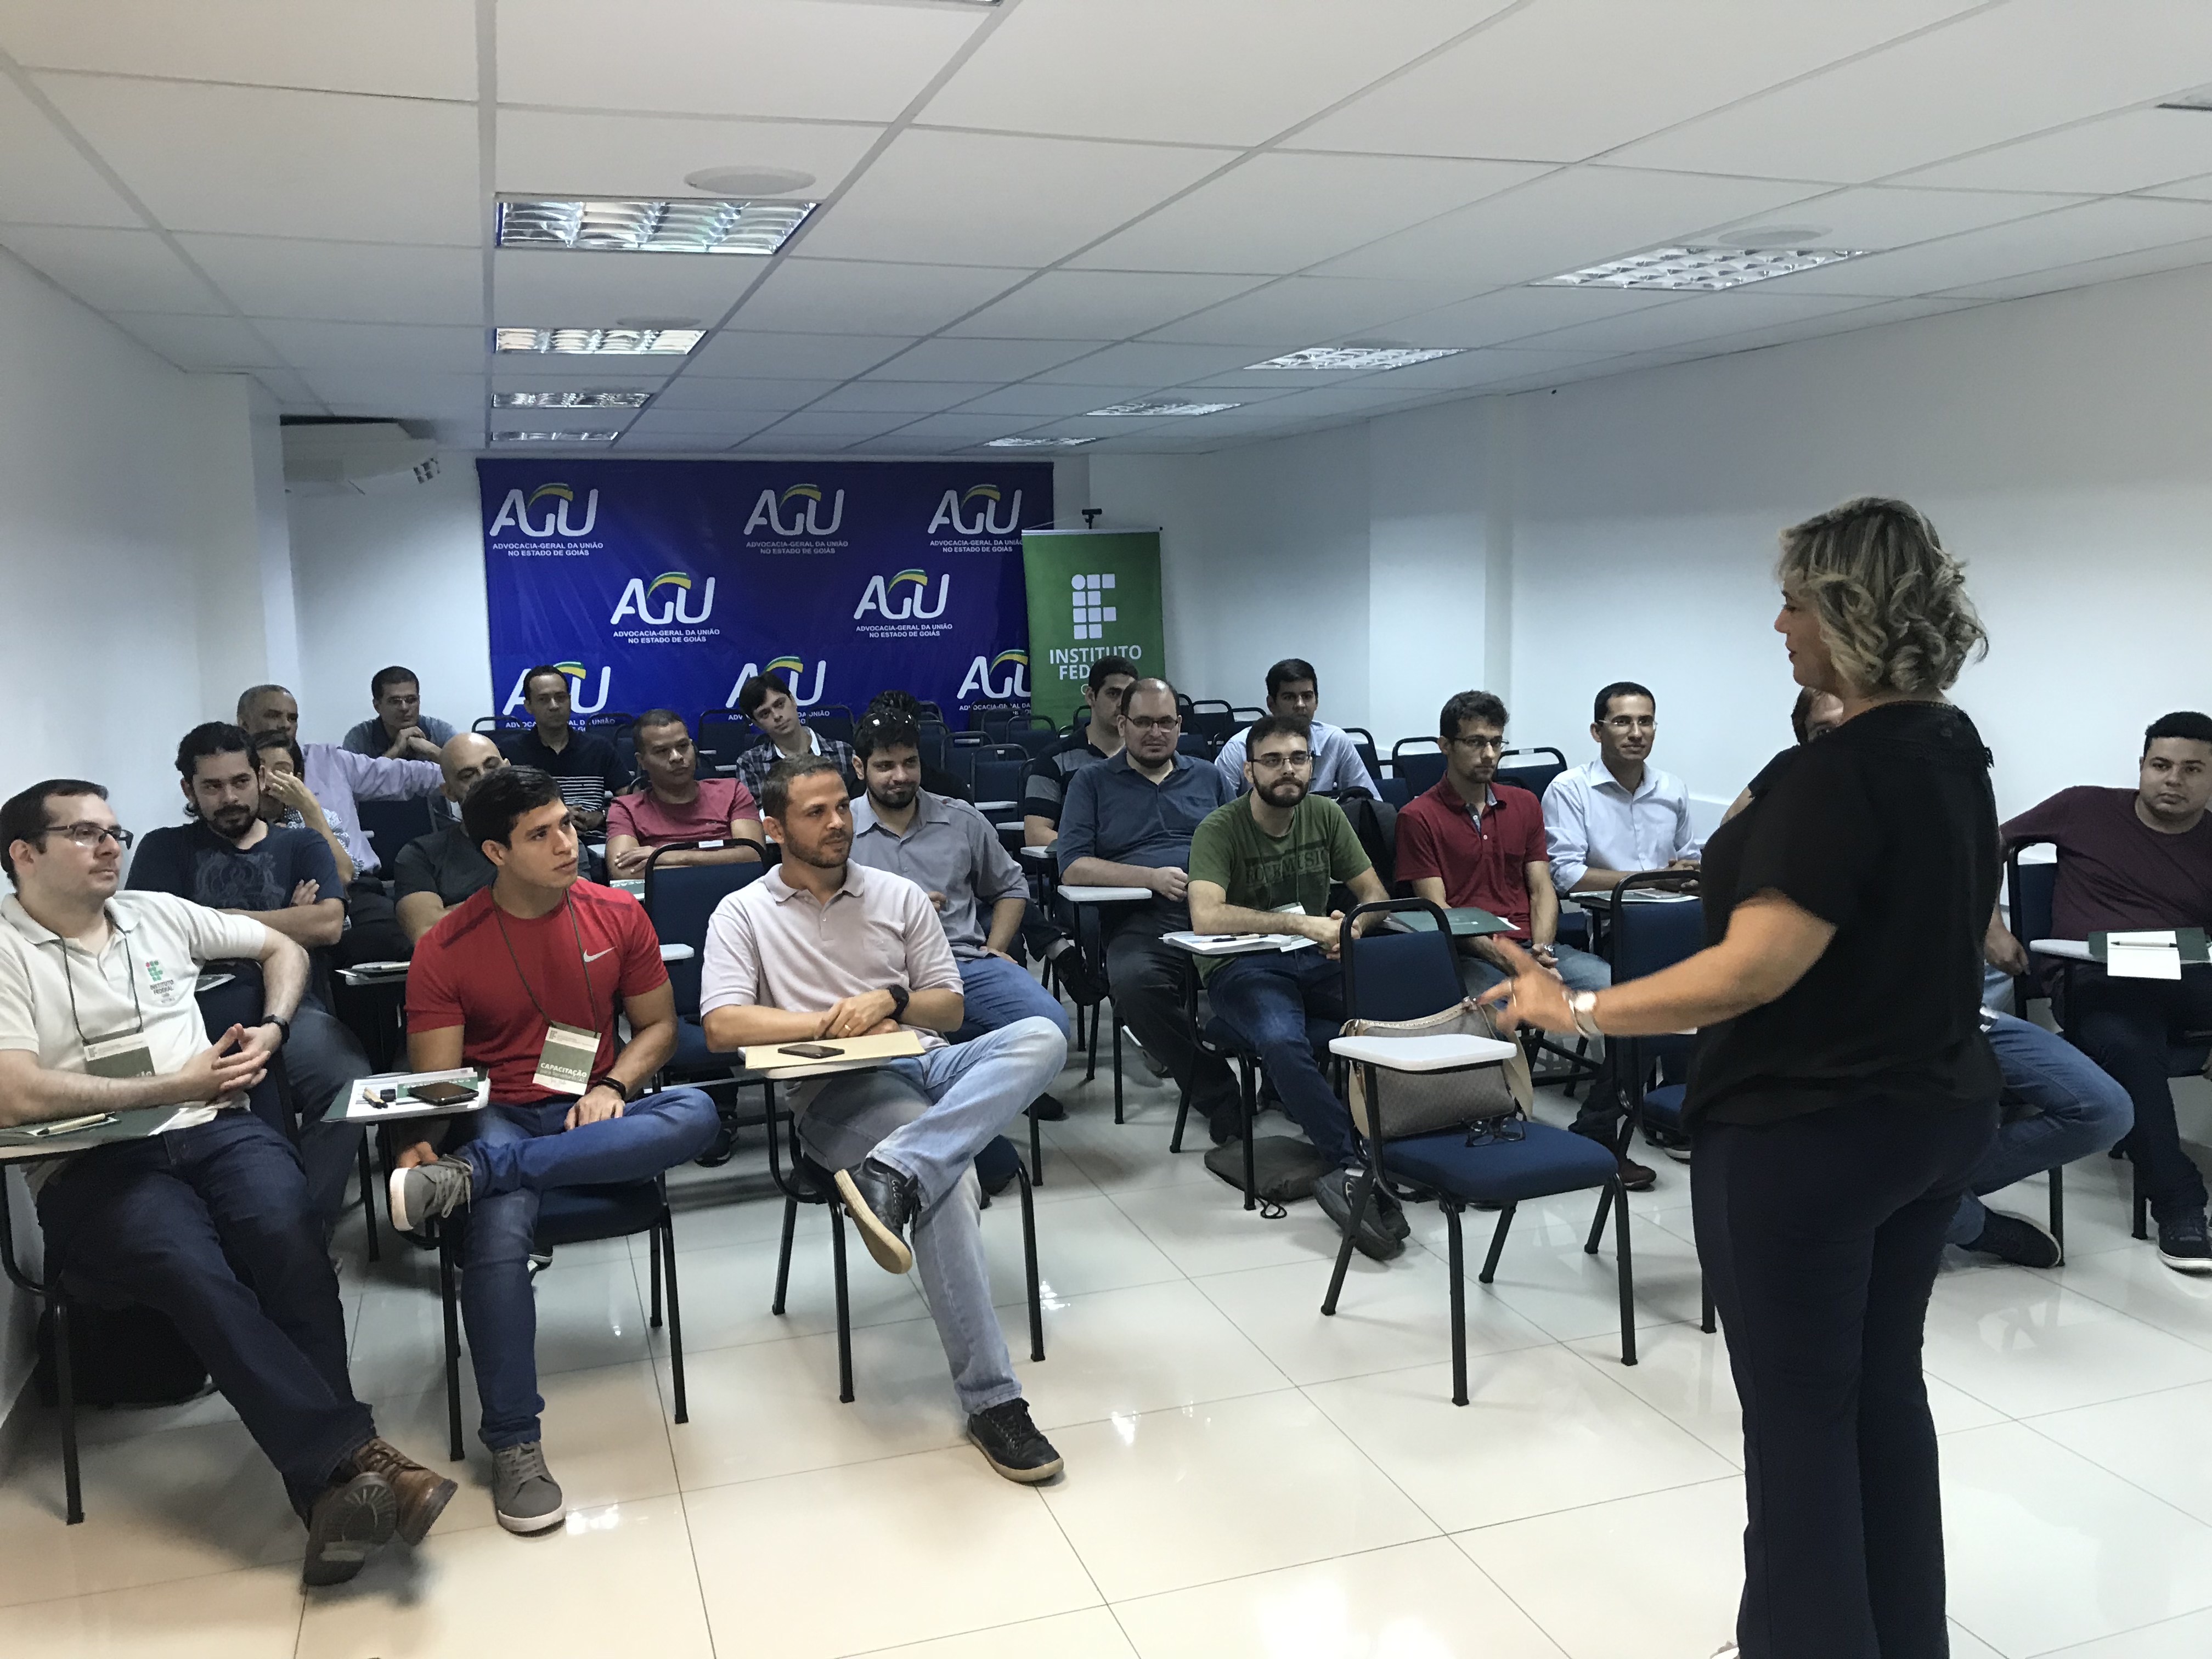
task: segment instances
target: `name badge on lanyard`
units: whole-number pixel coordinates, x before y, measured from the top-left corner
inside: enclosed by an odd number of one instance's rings
[[[588,1089],[600,1046],[600,1036],[593,1030],[550,1020],[533,1085],[563,1094],[580,1096]]]
[[[143,1030],[84,1039],[83,1048],[88,1074],[111,1079],[125,1079],[152,1075],[155,1072],[149,1042]]]

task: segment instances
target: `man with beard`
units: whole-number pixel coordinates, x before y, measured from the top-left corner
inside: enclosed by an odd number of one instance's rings
[[[1041,1092],[1066,1062],[1065,1024],[1029,1016],[954,1047],[940,1034],[960,1031],[968,1019],[961,972],[928,892],[905,876],[853,860],[854,816],[842,769],[825,756],[782,761],[763,781],[763,821],[783,856],[763,878],[720,901],[708,925],[700,1001],[708,1044],[717,1051],[913,1030],[924,1048],[920,1055],[799,1084],[789,1097],[809,1158],[828,1170],[877,1264],[902,1275],[917,1265],[971,1436],[995,1473],[1031,1485],[1059,1474],[1062,1460],[1030,1419],[994,1312],[978,1221],[980,1191],[973,1161]]]
[[[1191,842],[1188,900],[1194,927],[1207,933],[1300,934],[1319,948],[1199,958],[1197,967],[1216,1012],[1259,1052],[1286,1110],[1333,1168],[1316,1182],[1316,1199],[1340,1229],[1350,1230],[1351,1194],[1362,1171],[1348,1113],[1316,1062],[1308,1033],[1308,1018],[1344,1019],[1339,955],[1342,915],[1328,904],[1333,888],[1344,884],[1359,902],[1382,902],[1389,896],[1343,812],[1333,799],[1310,794],[1314,759],[1307,722],[1278,714],[1259,720],[1248,731],[1243,772],[1249,793],[1214,811],[1198,826]],[[1395,1202],[1370,1205],[1354,1240],[1358,1249],[1378,1260],[1402,1251],[1407,1226]]]
[[[128,875],[131,890],[164,892],[259,922],[312,952],[337,945],[344,924],[343,890],[328,845],[314,830],[273,827],[260,816],[265,782],[246,732],[235,725],[208,721],[185,734],[175,760],[191,823],[154,830],[140,842]],[[327,1230],[336,1224],[356,1159],[360,1126],[323,1118],[334,1101],[373,1069],[357,1039],[309,992],[303,996],[289,1025],[283,1058],[301,1121],[301,1147],[313,1212]]]

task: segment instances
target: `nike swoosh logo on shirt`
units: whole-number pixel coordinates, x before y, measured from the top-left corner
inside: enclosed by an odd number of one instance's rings
[[[586,953],[582,959],[586,963],[602,958],[605,956],[612,953],[613,946],[596,953]]]

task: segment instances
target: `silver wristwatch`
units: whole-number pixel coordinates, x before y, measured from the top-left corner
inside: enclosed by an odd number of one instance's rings
[[[1597,1024],[1595,1015],[1596,993],[1593,991],[1580,991],[1569,995],[1568,1005],[1577,1031],[1584,1037],[1594,1040],[1601,1038],[1603,1035]]]

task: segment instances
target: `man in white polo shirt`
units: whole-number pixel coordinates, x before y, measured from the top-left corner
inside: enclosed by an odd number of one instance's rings
[[[243,1104],[283,1043],[306,981],[306,952],[258,921],[159,892],[118,892],[123,849],[130,843],[97,783],[50,779],[0,804],[0,864],[16,890],[0,902],[0,1128],[153,1107],[216,1105],[213,1117],[153,1136],[109,1144],[32,1170],[51,1265],[158,1309],[173,1322],[277,1471],[309,1532],[303,1581],[323,1585],[352,1578],[369,1553],[396,1532],[418,1544],[456,1488],[376,1437],[371,1413],[349,1389],[345,1320],[297,1154],[281,1133]],[[261,966],[264,1019],[249,1029],[234,1024],[210,1046],[194,994],[202,963],[249,959]]]
[[[1060,1473],[1062,1460],[1030,1420],[993,1306],[980,1232],[974,1158],[1036,1099],[1066,1062],[1066,1036],[1050,1019],[1024,1017],[954,1048],[941,1036],[964,1023],[962,975],[927,893],[905,876],[849,862],[854,826],[842,767],[823,756],[781,762],[763,780],[763,818],[783,859],[762,878],[723,899],[710,919],[702,965],[701,1005],[708,1044],[717,1050],[823,1041],[910,1028],[921,1038],[921,1055],[798,1085],[791,1100],[810,1158],[829,1170],[873,1259],[901,1274],[918,1265],[970,1434],[994,1470],[1011,1480],[1036,1484]]]

